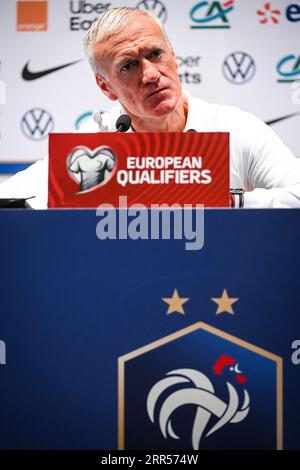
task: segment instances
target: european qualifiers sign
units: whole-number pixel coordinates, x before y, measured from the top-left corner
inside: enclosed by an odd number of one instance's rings
[[[105,205],[118,207],[119,196],[127,196],[128,205],[141,204],[147,207],[157,204],[168,204],[191,205],[202,204],[207,207],[229,207],[229,133],[148,133],[144,132],[123,134],[113,133],[81,134],[49,134],[49,207],[96,207]]]

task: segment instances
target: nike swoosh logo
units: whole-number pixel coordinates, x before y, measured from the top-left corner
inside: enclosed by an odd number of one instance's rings
[[[299,112],[295,112],[297,113],[292,113],[275,119],[268,121],[264,122],[268,125],[272,125],[287,119],[295,116],[300,114]]]
[[[46,69],[41,71],[35,72],[30,71],[28,67],[29,65],[29,61],[26,63],[22,71],[22,78],[27,81],[30,81],[38,79],[55,72],[80,62],[84,60],[85,59],[81,59],[52,68]]]

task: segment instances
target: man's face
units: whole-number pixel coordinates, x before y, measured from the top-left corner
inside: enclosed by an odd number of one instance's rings
[[[127,112],[133,117],[143,119],[161,117],[166,115],[174,110],[181,96],[181,86],[177,71],[176,59],[171,48],[158,25],[148,17],[140,16],[135,19],[133,23],[126,26],[125,30],[112,36],[102,44],[96,47],[95,52],[96,61],[100,64],[101,74],[96,76],[98,85],[109,99],[119,101]]]

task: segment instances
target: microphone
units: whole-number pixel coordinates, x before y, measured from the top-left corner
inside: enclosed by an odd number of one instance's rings
[[[185,132],[198,132],[194,129],[189,129]]]
[[[128,115],[124,114],[122,114],[117,120],[115,125],[116,129],[116,132],[127,132],[131,125],[131,119]]]

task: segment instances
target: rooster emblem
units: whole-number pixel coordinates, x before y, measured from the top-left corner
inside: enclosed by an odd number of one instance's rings
[[[162,404],[158,414],[158,423],[162,434],[165,438],[170,437],[174,439],[181,439],[174,431],[172,425],[172,416],[177,408],[187,405],[195,405],[196,411],[192,431],[192,446],[195,451],[200,448],[201,440],[211,435],[228,423],[232,424],[239,423],[247,417],[250,409],[250,398],[246,388],[243,389],[243,403],[241,407],[238,393],[236,389],[230,382],[226,381],[228,396],[228,403],[224,402],[223,400],[216,396],[213,384],[209,378],[203,373],[194,369],[179,369],[168,372],[164,378],[156,383],[151,389],[147,398],[147,413],[152,423],[155,424],[155,412],[157,405],[158,399],[171,388],[176,386],[176,390],[169,394]],[[212,368],[215,375],[222,375],[227,368],[235,374],[234,379],[241,385],[246,384],[247,378],[239,368],[238,362],[232,357],[222,354],[216,361]],[[209,428],[209,422],[212,415],[219,419],[214,425]],[[183,384],[182,388],[178,390],[178,384]]]

